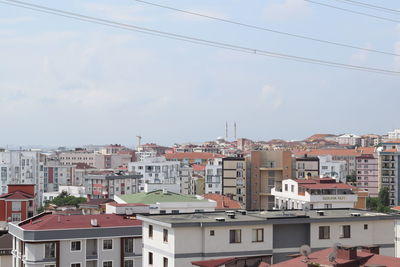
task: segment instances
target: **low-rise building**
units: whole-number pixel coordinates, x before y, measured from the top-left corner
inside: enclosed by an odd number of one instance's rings
[[[138,215],[138,219],[143,221],[143,266],[163,266],[163,262],[168,262],[168,267],[190,266],[191,262],[230,257],[264,256],[271,255],[273,263],[278,263],[287,259],[287,255],[297,253],[302,245],[307,244],[314,250],[332,247],[332,244],[340,243],[344,246],[352,246],[356,244],[374,244],[380,246],[382,255],[389,256],[394,256],[399,252],[400,215],[376,213],[375,212],[349,209],[338,209],[321,211],[312,210],[307,212],[299,211],[282,212],[278,211],[248,212],[228,212],[193,214],[149,215]]]
[[[296,158],[296,178],[301,179],[308,179],[312,177],[319,177],[320,171],[320,165],[319,158],[317,157],[310,157],[306,154],[304,157],[300,157]]]
[[[322,178],[320,179],[298,180],[289,179],[282,181],[282,188],[273,188],[272,193],[275,197],[275,208],[278,209],[284,208],[285,209],[302,209],[306,207],[312,209],[321,209],[344,208],[353,208],[357,202],[357,194],[352,190],[355,188],[350,185],[342,183],[337,183],[335,179],[329,178]]]
[[[141,221],[123,216],[113,214],[91,215],[63,215],[47,213],[42,213],[28,220],[18,223],[10,224],[9,232],[13,237],[13,267],[36,267],[41,266],[52,267],[95,267],[99,266],[108,267],[123,267],[141,266],[142,256],[142,232]]]
[[[12,222],[18,222],[26,219],[30,217],[34,214],[36,210],[35,200],[35,185],[22,184],[18,184],[14,185],[10,184],[8,186],[8,193],[0,195],[0,229],[3,229],[7,227],[7,223]]]
[[[183,213],[204,212],[208,212],[215,211],[216,203],[215,201],[206,199],[200,196],[184,195],[166,191],[167,190],[158,190],[153,192],[145,193],[144,192],[128,195],[114,196],[114,200],[119,204],[145,204],[149,206],[149,213],[152,214]]]

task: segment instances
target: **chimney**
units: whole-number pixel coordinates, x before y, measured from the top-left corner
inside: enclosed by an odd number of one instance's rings
[[[357,258],[357,247],[344,246],[340,246],[337,251],[337,258],[348,260],[353,260]]]
[[[379,255],[380,253],[380,251],[379,246],[375,245],[371,245],[369,246],[362,246],[362,252],[371,253],[371,254],[375,254]]]

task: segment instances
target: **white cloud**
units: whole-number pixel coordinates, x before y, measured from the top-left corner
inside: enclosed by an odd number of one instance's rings
[[[277,0],[279,1],[275,1],[267,6],[265,10],[265,14],[267,19],[278,20],[285,20],[287,19],[310,14],[311,10],[307,4],[308,3],[303,0]]]
[[[350,58],[350,63],[356,65],[363,65],[367,62],[370,52],[365,50],[360,50],[355,53],[352,54]],[[367,49],[372,49],[372,45],[370,44],[367,45],[363,47]]]
[[[270,85],[265,85],[260,91],[260,97],[261,103],[262,105],[266,105],[271,108],[276,109],[280,108],[283,103],[283,98],[281,92],[274,87]]]

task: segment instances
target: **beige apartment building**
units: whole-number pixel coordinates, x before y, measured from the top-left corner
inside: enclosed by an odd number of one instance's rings
[[[282,184],[282,180],[292,178],[294,178],[294,160],[291,151],[252,151],[250,159],[250,197],[248,200],[252,202],[247,204],[247,208],[253,210],[271,210],[274,206],[274,197],[271,193],[272,187],[281,188]]]
[[[228,157],[222,159],[222,195],[228,196],[237,201],[241,203],[242,207],[246,207],[246,187],[247,178],[246,169],[247,171],[245,158],[241,157]]]

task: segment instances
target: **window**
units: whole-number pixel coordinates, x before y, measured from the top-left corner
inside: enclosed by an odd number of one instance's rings
[[[14,202],[12,202],[12,211],[21,211],[21,202],[17,201],[19,202],[16,201]]]
[[[149,225],[148,232],[148,236],[149,238],[153,238],[153,225]]]
[[[252,229],[252,242],[263,242],[264,240],[264,229],[260,228],[262,229]]]
[[[229,234],[230,243],[241,243],[241,231],[240,229],[236,229],[234,230],[230,230],[230,236]]]
[[[166,214],[166,210],[160,210],[160,214]]]
[[[134,244],[133,240],[134,242],[133,238],[125,238],[124,241],[124,249],[125,253],[133,253],[133,245]]]
[[[168,242],[168,230],[167,229],[163,229],[163,240],[164,242]]]
[[[349,225],[343,225],[341,226],[340,227],[340,238],[350,238],[351,236],[351,226]]]
[[[112,261],[104,261],[103,263],[103,267],[112,267]]]
[[[19,213],[12,213],[12,222],[17,222],[21,221],[21,214]]]
[[[53,264],[48,264],[46,265],[44,266],[46,267],[57,267]]]
[[[134,267],[133,262],[133,260],[125,260],[124,263],[124,267]]]
[[[330,239],[330,227],[328,226],[320,226],[319,229],[319,239]]]
[[[285,191],[288,191],[288,184],[285,184]]]
[[[103,250],[111,250],[112,248],[112,241],[111,239],[109,240],[103,240]]]
[[[174,214],[179,214],[179,210],[172,210],[171,213]]]
[[[291,192],[294,192],[294,185],[291,185]]]
[[[324,204],[324,208],[327,209],[332,209],[332,204]]]
[[[71,241],[71,251],[80,251],[81,249],[81,241]]]
[[[73,263],[72,262],[71,267],[81,267],[81,263]]]
[[[168,258],[164,257],[163,258],[163,267],[168,267]]]
[[[150,252],[148,254],[148,264],[151,265],[153,264],[153,254],[154,253]]]
[[[215,236],[215,231],[214,230],[210,230],[210,236]]]
[[[364,230],[368,230],[368,224],[364,224]]]
[[[53,242],[49,242],[51,243],[45,243],[45,253],[44,258],[48,259],[51,258],[55,258],[55,243]]]

